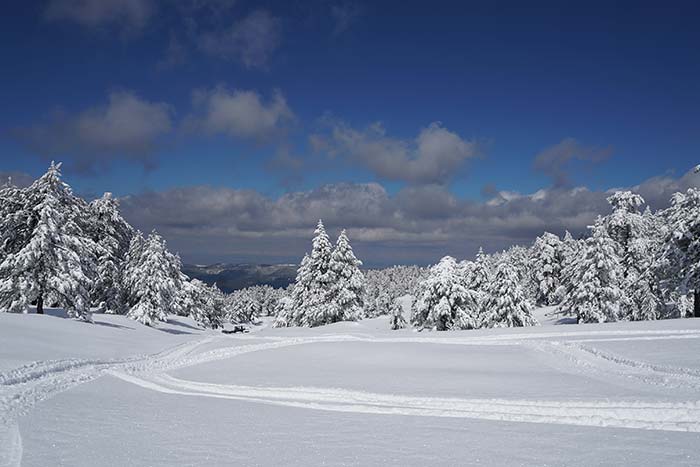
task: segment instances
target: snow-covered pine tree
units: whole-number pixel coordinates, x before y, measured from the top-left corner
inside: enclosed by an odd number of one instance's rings
[[[392,330],[396,330],[406,328],[407,324],[404,314],[403,308],[398,300],[394,300],[389,307],[389,317],[390,327]]]
[[[457,329],[471,329],[479,326],[477,293],[462,286],[463,280],[459,274],[457,263],[453,257],[446,256],[437,264],[432,267],[428,276],[419,286],[419,293],[413,309],[412,324],[419,328],[434,328],[439,331]]]
[[[179,258],[167,251],[165,240],[153,230],[140,248],[140,234],[135,235],[128,254],[129,263],[127,267],[128,273],[125,282],[131,301],[127,316],[149,326],[158,321],[166,321],[168,313],[177,311],[177,301],[182,284],[182,277]]]
[[[311,286],[301,308],[304,312],[303,324],[312,327],[332,323],[338,321],[339,310],[337,310],[331,295],[331,289],[335,281],[335,274],[330,269],[331,258],[333,248],[322,221],[319,220],[312,244],[312,251],[309,257],[309,270],[312,276]]]
[[[603,222],[610,237],[617,242],[620,248],[620,256],[622,261],[623,271],[623,276],[626,277],[631,269],[636,266],[635,262],[638,258],[631,257],[630,252],[630,243],[635,239],[642,238],[645,233],[645,229],[644,220],[639,208],[644,204],[644,200],[641,196],[630,191],[618,191],[606,199],[613,208],[612,213],[604,218]]]
[[[310,255],[305,255],[300,264],[291,296],[292,305],[284,308],[274,323],[274,327],[297,326],[306,326],[313,327],[337,321],[336,317],[338,313],[331,299],[330,291],[336,275],[330,269],[332,246],[322,221],[319,220],[312,243],[312,251]]]
[[[38,313],[43,313],[43,303],[57,304],[63,307],[71,316],[91,320],[89,291],[92,285],[96,270],[95,257],[96,245],[84,234],[78,219],[86,205],[73,195],[69,186],[61,181],[60,165],[52,162],[47,172],[23,192],[21,212],[16,213],[21,222],[19,235],[26,238],[15,238],[11,241],[13,245],[0,265],[0,309],[15,312],[26,312],[30,303],[36,302]]]
[[[557,300],[560,304],[564,300],[566,296],[570,294],[574,285],[574,268],[578,261],[582,256],[585,249],[585,240],[575,240],[568,230],[567,230],[562,241],[562,256],[562,264],[560,276],[560,284],[556,292]]]
[[[485,291],[490,283],[491,277],[491,264],[488,256],[484,253],[482,248],[480,247],[475,259],[474,266],[469,284],[469,289],[477,291]]]
[[[618,254],[618,249],[616,243],[608,234],[600,215],[592,227],[592,236],[587,239],[584,256],[574,263],[573,287],[561,305],[562,309],[577,317],[578,322],[597,322],[616,321],[620,314],[622,268]]]
[[[102,311],[109,313],[124,313],[126,305],[123,300],[124,295],[121,289],[121,275],[124,264],[134,232],[132,228],[122,217],[119,212],[117,200],[110,193],[106,193],[101,197],[89,203],[89,217],[87,228],[92,239],[98,246],[98,274],[91,293],[93,303],[97,304]]]
[[[191,318],[205,328],[217,329],[222,327],[224,317],[223,300],[218,297],[221,293],[203,282],[196,279],[183,281],[180,293],[180,311],[182,315],[187,316]]]
[[[556,293],[557,289],[560,285],[560,281],[562,264],[562,243],[558,236],[548,232],[544,232],[541,236],[537,237],[531,250],[532,271],[534,281],[536,285],[536,295],[535,300],[538,305],[552,305],[557,302]]]
[[[334,275],[330,288],[330,294],[332,302],[332,308],[337,314],[331,318],[330,322],[341,321],[354,321],[361,318],[363,311],[364,277],[360,269],[362,262],[356,258],[350,244],[345,230],[343,230],[338,238],[329,263],[329,269]]]
[[[279,309],[273,327],[283,327],[300,326],[304,325],[304,319],[306,315],[306,311],[304,307],[307,299],[313,286],[313,275],[310,268],[310,258],[308,254],[305,254],[300,263],[295,280],[295,282],[291,290],[290,296],[285,306]]]
[[[516,245],[509,248],[504,254],[503,260],[508,262],[513,266],[516,271],[523,293],[528,300],[534,303],[537,295],[538,285],[534,277],[530,249]]]
[[[31,232],[29,221],[30,213],[25,208],[26,204],[25,191],[13,185],[11,179],[8,179],[6,183],[0,187],[0,262],[2,262],[8,254],[16,252],[27,242],[27,239]]]
[[[659,270],[663,278],[663,285],[668,295],[674,295],[681,306],[685,302],[681,298],[693,293],[693,317],[700,317],[700,188],[690,188],[684,193],[675,193],[671,200],[671,205],[663,214],[669,228],[669,232],[665,239],[660,257]],[[685,308],[680,306],[681,311]]]
[[[525,296],[520,286],[517,272],[513,266],[506,261],[502,261],[497,267],[495,275],[487,290],[486,296],[483,306],[483,312],[482,325],[489,327],[513,327],[534,326],[539,324],[532,314],[532,306]]]

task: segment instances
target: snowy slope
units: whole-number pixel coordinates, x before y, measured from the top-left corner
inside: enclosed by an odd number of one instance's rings
[[[387,317],[310,329],[259,327],[252,334],[231,336],[201,330],[184,318],[152,329],[118,316],[96,316],[96,327],[52,316],[0,314],[0,465],[407,465],[660,465],[699,465],[700,454],[700,320],[690,320],[563,326],[545,308],[536,312],[543,326],[535,328],[445,332],[388,331]]]

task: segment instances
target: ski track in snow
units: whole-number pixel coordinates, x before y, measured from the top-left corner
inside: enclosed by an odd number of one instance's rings
[[[616,356],[582,344],[598,341],[676,339],[700,338],[700,330],[586,330],[569,332],[538,332],[489,336],[414,336],[378,337],[367,334],[332,334],[308,337],[263,336],[218,336],[194,340],[152,355],[118,359],[74,359],[34,362],[0,374],[0,466],[20,464],[22,450],[21,439],[16,420],[38,403],[58,393],[108,374],[152,390],[173,394],[234,399],[312,409],[383,414],[475,418],[495,420],[700,432],[700,401],[670,403],[666,402],[550,401],[486,399],[458,399],[402,396],[336,389],[255,387],[210,384],[178,380],[163,373],[173,369],[226,359],[247,353],[298,345],[329,342],[416,343],[427,344],[481,346],[522,346],[555,355],[569,365],[561,367],[565,371],[578,371],[590,376],[630,378],[648,384],[700,390],[700,371],[652,364]],[[198,353],[200,347],[216,340],[226,340],[235,344]],[[264,342],[247,344],[247,340],[259,340]]]
[[[258,387],[214,384],[180,380],[167,375],[153,375],[143,378],[112,371],[113,376],[148,389],[168,394],[242,400],[301,408],[342,412],[479,419],[515,422],[526,422],[673,431],[700,432],[700,402],[621,402],[599,401],[552,401],[496,399],[469,399],[405,396],[339,389],[304,387]]]
[[[653,364],[616,355],[583,345],[575,341],[553,341],[529,342],[522,345],[530,348],[561,357],[563,364],[558,366],[562,372],[576,372],[606,381],[611,377],[656,386],[687,389],[695,393],[700,393],[700,370],[694,369]]]

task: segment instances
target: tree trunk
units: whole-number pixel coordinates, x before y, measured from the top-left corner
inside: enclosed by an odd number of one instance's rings
[[[43,296],[40,295],[37,300],[36,311],[37,314],[44,314],[43,305]]]
[[[694,294],[694,311],[693,316],[696,318],[700,318],[700,289],[695,289]]]

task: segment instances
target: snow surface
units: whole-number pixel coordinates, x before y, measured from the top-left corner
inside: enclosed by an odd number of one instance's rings
[[[549,308],[534,310],[542,327],[445,332],[389,331],[386,317],[309,329],[268,327],[269,320],[246,335],[228,335],[199,329],[191,320],[178,317],[153,329],[119,316],[95,315],[96,325],[65,319],[57,309],[44,316],[0,314],[0,466],[235,465],[656,465],[700,465],[700,319],[581,325],[554,325],[563,321]]]

